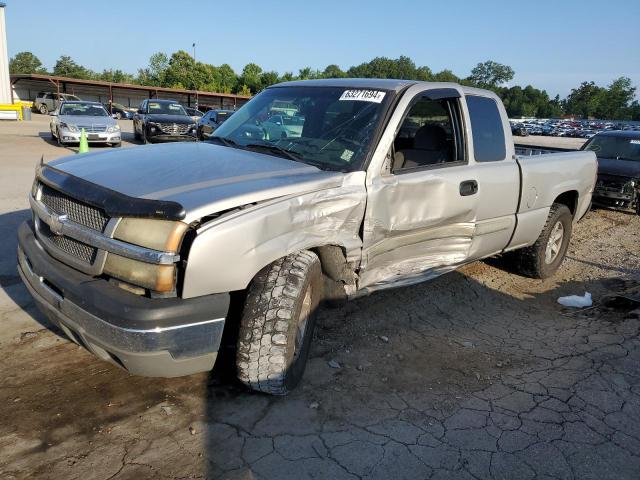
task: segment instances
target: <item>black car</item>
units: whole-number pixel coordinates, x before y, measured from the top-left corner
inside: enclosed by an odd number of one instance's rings
[[[512,124],[511,127],[512,135],[519,136],[528,136],[529,132],[523,124]]]
[[[184,107],[188,115],[192,117],[193,120],[197,123],[204,114],[204,113],[199,110],[195,108],[188,107]]]
[[[133,123],[134,137],[144,143],[168,141],[192,141],[196,140],[196,124],[193,119],[189,116],[182,105],[178,102],[169,100],[147,99],[141,103],[137,112],[133,118]]]
[[[595,152],[598,159],[598,176],[593,196],[593,202],[610,208],[633,209],[640,216],[640,131],[605,131],[593,136],[581,149]]]
[[[215,130],[218,127],[232,115],[235,112],[231,110],[208,110],[199,121],[197,127],[197,137],[202,140],[208,139]]]
[[[110,104],[105,102],[103,105],[107,111],[117,119],[133,119],[133,113],[125,108],[123,105],[114,102]]]

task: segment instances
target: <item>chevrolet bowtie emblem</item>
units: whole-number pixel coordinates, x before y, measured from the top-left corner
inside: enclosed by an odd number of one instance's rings
[[[63,223],[67,220],[68,216],[66,215],[61,215],[57,216],[53,214],[50,218],[51,222],[49,226],[52,233],[59,236],[63,234]]]

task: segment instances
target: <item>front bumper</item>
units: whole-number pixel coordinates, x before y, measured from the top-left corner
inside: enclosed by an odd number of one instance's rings
[[[121,131],[119,130],[115,132],[86,133],[88,143],[121,143]],[[81,132],[73,132],[62,128],[59,132],[60,138],[62,143],[80,143]]]
[[[605,206],[617,208],[627,208],[633,206],[638,199],[638,194],[632,190],[630,192],[608,188],[603,188],[595,187],[593,195],[593,203]]]
[[[125,369],[132,374],[147,376],[166,377],[181,376],[212,369],[215,362],[229,305],[229,294],[219,294],[187,299],[174,298],[154,299],[138,296],[124,291],[105,280],[84,274],[63,264],[47,254],[36,239],[31,222],[25,222],[20,226],[18,236],[18,271],[39,309],[71,339],[100,358]]]

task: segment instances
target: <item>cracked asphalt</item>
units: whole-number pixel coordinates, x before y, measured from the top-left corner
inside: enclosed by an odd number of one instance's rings
[[[246,391],[234,381],[224,357],[213,373],[175,379],[137,378],[98,360],[70,342],[37,311],[15,273],[15,228],[27,215],[24,193],[29,189],[34,161],[17,150],[0,161],[13,174],[0,180],[0,232],[7,247],[0,256],[0,355],[0,478],[102,479],[181,478],[242,479],[640,479],[640,310],[631,301],[606,301],[612,295],[638,291],[640,284],[640,217],[606,210],[593,211],[576,227],[567,260],[555,278],[544,281],[527,279],[510,273],[499,259],[475,264],[422,285],[381,292],[351,302],[339,309],[322,309],[307,371],[300,387],[288,397],[270,397]],[[55,147],[44,143],[37,134],[7,134],[0,123],[0,150],[8,143],[59,154]],[[592,292],[595,308],[575,312],[557,305],[558,296]]]

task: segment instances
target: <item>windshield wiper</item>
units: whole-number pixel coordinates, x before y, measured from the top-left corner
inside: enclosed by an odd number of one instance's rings
[[[243,146],[244,148],[251,149],[262,149],[279,155],[290,159],[296,161],[301,161],[305,163],[302,159],[302,155],[297,152],[294,152],[283,148],[276,145],[262,144],[248,144]]]
[[[222,137],[216,136],[212,136],[208,139],[211,140],[217,140],[225,146],[235,148],[239,148],[239,145],[233,140]]]

